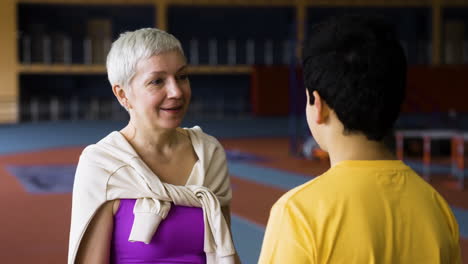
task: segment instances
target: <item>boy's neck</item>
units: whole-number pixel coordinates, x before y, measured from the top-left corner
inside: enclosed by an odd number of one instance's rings
[[[396,156],[385,146],[383,142],[378,141],[368,140],[364,135],[360,134],[353,134],[349,135],[343,135],[334,139],[327,147],[330,158],[331,167],[338,163],[342,161],[349,160],[395,160]]]

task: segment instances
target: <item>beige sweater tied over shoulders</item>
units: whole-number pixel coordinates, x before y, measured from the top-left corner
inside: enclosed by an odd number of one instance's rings
[[[68,259],[68,263],[73,264],[82,238],[91,220],[99,207],[107,201],[118,199],[137,199],[134,209],[135,217],[130,236],[128,241],[149,243],[156,231],[161,221],[167,216],[172,202],[177,205],[203,208],[205,230],[204,239],[204,250],[206,254],[208,264],[229,263],[234,263],[235,250],[229,229],[220,207],[229,205],[231,198],[231,192],[224,149],[215,138],[206,134],[197,126],[186,130],[190,137],[194,149],[199,159],[195,165],[186,186],[177,186],[161,182],[158,178],[142,160],[124,137],[117,130],[111,133],[96,144],[86,147],[80,157],[75,177],[73,190],[72,211]]]

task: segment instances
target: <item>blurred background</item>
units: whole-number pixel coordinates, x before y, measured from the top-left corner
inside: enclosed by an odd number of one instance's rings
[[[0,206],[0,263],[66,263],[73,178],[79,155],[86,145],[94,143],[112,131],[121,129],[128,120],[128,115],[113,96],[106,74],[105,60],[111,44],[122,32],[147,27],[157,27],[173,34],[181,41],[190,66],[192,101],[183,126],[200,125],[204,131],[217,137],[226,149],[233,190],[232,210],[234,239],[243,263],[256,263],[270,207],[287,190],[306,182],[329,168],[327,155],[319,150],[310,135],[304,116],[305,98],[300,66],[300,44],[307,39],[310,27],[328,17],[341,14],[379,14],[395,25],[409,62],[407,97],[395,129],[395,135],[388,139],[389,146],[439,191],[450,204],[459,223],[464,263],[468,263],[468,194],[465,187],[466,142],[468,138],[468,6],[467,0],[315,0],[1,0],[0,5]]]

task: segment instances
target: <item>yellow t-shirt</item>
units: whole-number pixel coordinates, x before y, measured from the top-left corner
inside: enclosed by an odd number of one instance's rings
[[[337,164],[322,175],[313,180],[286,193],[272,208],[263,243],[259,263],[297,264],[308,263],[356,263],[360,264],[375,263],[395,264],[400,263],[417,264],[442,263],[446,264],[460,263],[459,232],[457,223],[447,203],[434,189],[401,161],[344,161]]]

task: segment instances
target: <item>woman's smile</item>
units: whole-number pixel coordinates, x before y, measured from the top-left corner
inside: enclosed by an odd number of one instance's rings
[[[166,113],[173,115],[179,114],[181,113],[183,109],[183,105],[177,105],[179,106],[164,107],[160,107],[160,110]]]

